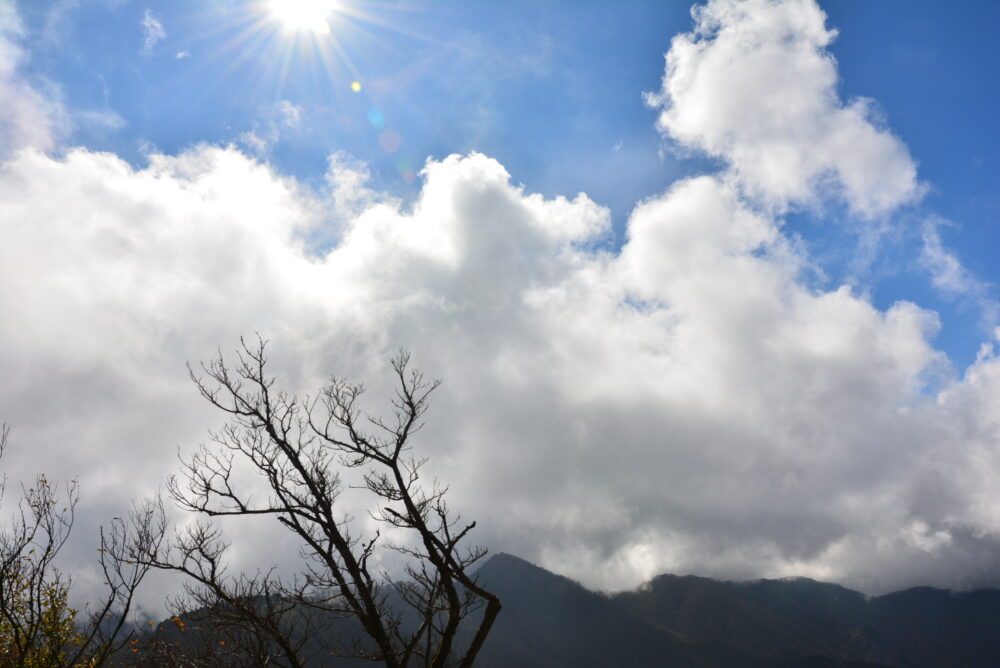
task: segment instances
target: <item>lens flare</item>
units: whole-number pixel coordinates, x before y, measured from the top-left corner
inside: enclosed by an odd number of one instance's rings
[[[368,110],[367,116],[370,123],[376,130],[382,130],[386,125],[385,117],[379,109],[374,107]]]
[[[378,140],[381,147],[388,153],[392,154],[397,152],[401,146],[401,137],[395,130],[389,129],[380,133]]]
[[[268,9],[271,17],[281,23],[286,32],[310,32],[316,34],[328,34],[331,30],[327,19],[337,10],[337,2],[333,0],[269,0]]]

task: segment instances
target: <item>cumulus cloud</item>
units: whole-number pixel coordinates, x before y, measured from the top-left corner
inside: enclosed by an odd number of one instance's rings
[[[724,124],[675,135],[694,151],[718,140],[729,166],[717,173],[687,178],[635,207],[622,249],[608,251],[609,212],[586,196],[546,199],[512,183],[503,165],[479,153],[427,162],[418,199],[410,206],[369,189],[363,168],[341,154],[331,159],[327,187],[311,191],[234,148],[197,146],[175,156],[152,154],[146,167],[135,168],[113,155],[78,149],[60,157],[23,150],[0,167],[0,354],[2,415],[16,430],[6,467],[13,478],[33,474],[43,451],[49,475],[81,478],[87,518],[109,518],[175,470],[175,447],[191,448],[218,420],[187,382],[184,363],[207,357],[257,330],[272,341],[275,366],[292,390],[313,390],[330,371],[369,382],[372,399],[387,395],[386,359],[402,345],[428,375],[444,378],[416,447],[431,458],[429,473],[451,484],[451,503],[479,523],[479,539],[498,550],[512,551],[595,586],[625,588],[663,570],[740,577],[806,574],[876,591],[919,582],[956,586],[999,582],[1000,502],[993,473],[1000,469],[1000,359],[991,343],[959,378],[931,342],[940,325],[935,314],[905,300],[883,311],[848,286],[819,291],[801,279],[810,258],[783,230],[776,212],[805,201],[842,196],[860,216],[885,215],[918,193],[912,165],[899,141],[833,99],[815,103],[813,82],[776,74],[790,98],[804,100],[794,122],[770,125],[766,142],[723,113]],[[790,49],[823,72],[835,66],[822,50],[830,36],[818,7],[805,2],[740,4],[721,0],[699,12],[696,34],[675,39],[668,58],[666,90],[692,49],[705,55],[738,32],[760,68],[773,63],[757,53]],[[806,135],[823,146],[882,138],[894,196],[851,185],[862,167],[831,154],[821,160],[797,152]],[[752,181],[747,169],[756,146],[785,146],[802,169],[803,178]],[[713,77],[670,93],[668,117],[690,96],[729,102],[722,56],[706,56]],[[268,566],[278,529],[240,534],[234,525],[240,566]],[[838,189],[820,187],[826,169],[842,182]],[[756,80],[740,59],[741,80]]]
[[[793,203],[815,204],[831,193],[838,195],[856,213],[868,218],[880,216],[920,196],[915,166],[905,145],[879,123],[871,100],[860,98],[844,102],[838,97],[836,61],[826,49],[837,34],[826,27],[824,14],[812,0],[730,0],[710,2],[693,10],[695,30],[675,37],[666,58],[667,67],[661,91],[647,95],[648,104],[661,109],[658,127],[683,146],[704,151],[725,161],[747,191],[781,207]]]

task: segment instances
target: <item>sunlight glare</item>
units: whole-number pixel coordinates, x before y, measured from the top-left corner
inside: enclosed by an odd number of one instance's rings
[[[330,26],[327,19],[337,8],[337,0],[269,0],[268,7],[270,15],[281,23],[286,32],[311,32],[315,34],[329,34]]]

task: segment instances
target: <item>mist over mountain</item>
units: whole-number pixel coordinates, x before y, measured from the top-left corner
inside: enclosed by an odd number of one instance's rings
[[[503,666],[610,666],[773,667],[896,666],[900,667],[995,666],[1000,653],[1000,590],[988,589],[960,593],[921,586],[873,598],[838,585],[802,578],[732,582],[692,576],[660,575],[636,590],[609,595],[592,592],[575,583],[508,554],[497,554],[479,570],[482,581],[500,595],[505,607],[477,665],[499,668]]]
[[[478,571],[479,582],[500,596],[504,607],[474,665],[481,668],[824,668],[984,668],[996,666],[1000,650],[1000,590],[987,588],[963,593],[920,586],[873,598],[844,587],[805,578],[723,581],[694,576],[660,575],[634,590],[610,594],[591,591],[576,582],[502,552],[489,559]],[[346,647],[364,634],[354,620],[332,619],[316,628],[301,647],[308,666],[359,667],[373,664],[357,659],[330,656],[327,647]],[[211,622],[205,622],[204,611],[192,611],[190,628],[211,632]],[[170,620],[161,624],[168,638],[185,640]],[[187,639],[193,646],[203,641],[196,630]],[[475,621],[469,618],[464,640],[470,638]]]

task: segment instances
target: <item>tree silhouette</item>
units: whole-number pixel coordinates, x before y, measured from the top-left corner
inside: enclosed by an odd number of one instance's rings
[[[124,520],[116,517],[108,530],[101,528],[99,562],[108,592],[102,602],[82,615],[67,603],[72,581],[58,569],[55,563],[70,534],[79,493],[75,480],[67,484],[64,498],[60,496],[57,487],[43,475],[38,475],[31,486],[22,485],[22,496],[12,521],[0,531],[0,665],[28,668],[95,667],[103,665],[132,639],[133,633],[126,629],[126,619],[131,609],[136,590],[148,572],[150,566],[128,559],[127,554],[138,552],[155,555],[164,536],[165,526],[149,514],[142,517],[135,510],[131,526],[143,528],[133,534]],[[5,424],[0,429],[0,456],[7,447],[9,428]],[[0,485],[0,497],[5,487],[5,480]]]
[[[267,373],[266,342],[259,338],[252,347],[242,340],[235,365],[229,366],[221,355],[190,374],[204,399],[230,416],[229,424],[184,462],[181,475],[169,479],[168,493],[179,506],[207,517],[264,515],[273,517],[298,540],[305,567],[290,581],[270,571],[252,576],[230,574],[224,559],[229,544],[209,518],[183,530],[164,555],[135,553],[131,558],[162,569],[181,572],[190,578],[182,608],[207,610],[248,637],[267,637],[268,665],[303,666],[318,652],[383,662],[386,666],[471,667],[501,607],[499,599],[479,585],[470,568],[486,554],[484,549],[465,545],[475,522],[463,525],[445,504],[446,487],[421,484],[420,471],[426,460],[411,454],[411,439],[420,430],[430,395],[440,384],[409,368],[409,355],[402,351],[390,361],[398,383],[390,420],[364,415],[358,405],[365,388],[334,376],[315,398],[302,399],[275,388],[276,379]],[[384,538],[382,529],[365,536],[341,509],[342,471],[358,470],[360,485],[374,499],[369,515],[393,534],[393,542]],[[406,561],[406,578],[392,578],[374,567],[378,551],[392,549]],[[246,466],[269,486],[270,499],[256,500],[236,469]],[[317,647],[321,629],[340,628]]]

